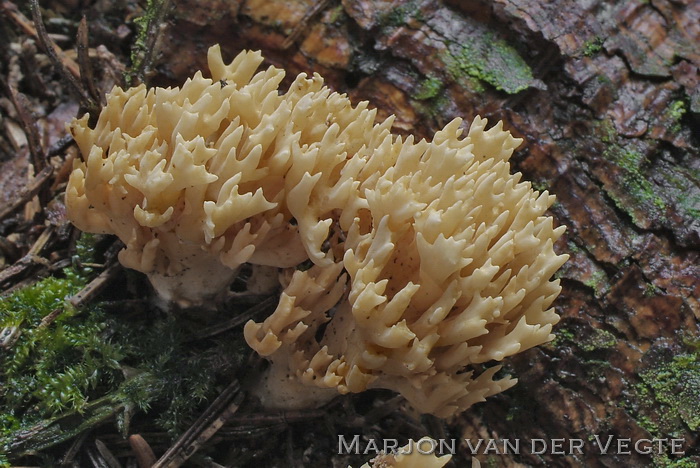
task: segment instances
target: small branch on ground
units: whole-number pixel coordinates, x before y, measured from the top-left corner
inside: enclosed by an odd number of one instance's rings
[[[151,468],[176,468],[180,466],[188,459],[228,421],[238,409],[243,399],[243,395],[240,390],[240,385],[237,380],[230,384],[202,414],[195,422]]]

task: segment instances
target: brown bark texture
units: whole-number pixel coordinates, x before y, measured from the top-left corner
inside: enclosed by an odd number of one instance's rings
[[[382,118],[395,113],[394,132],[427,138],[456,116],[470,122],[477,114],[497,122],[525,141],[510,161],[538,190],[548,190],[558,197],[550,212],[558,224],[568,226],[556,249],[572,256],[558,274],[564,288],[555,305],[561,319],[553,342],[506,359],[505,370],[520,380],[515,387],[446,422],[422,420],[430,434],[419,434],[398,416],[389,421],[402,427],[395,433],[381,419],[366,427],[354,427],[348,420],[345,434],[392,438],[428,436],[459,439],[451,466],[468,466],[475,457],[484,466],[687,467],[700,465],[700,170],[700,3],[696,0],[635,0],[612,2],[601,0],[434,0],[380,1],[358,0],[213,1],[173,0],[159,36],[149,77],[150,85],[178,85],[196,70],[205,68],[207,47],[218,42],[228,60],[243,49],[260,49],[268,63],[286,69],[288,82],[299,73],[320,73],[332,89],[348,94],[353,102],[368,100]],[[94,47],[103,44],[92,59],[107,64],[125,55],[134,35],[116,26],[113,19],[130,11],[125,2],[75,2],[46,2],[74,17],[80,10],[87,13]],[[337,433],[329,433],[322,417],[293,433],[292,458],[298,466],[347,466],[348,459],[336,455]],[[479,439],[520,441],[520,453],[482,446],[473,454],[465,439],[476,445]],[[64,102],[45,120],[55,125],[77,106]],[[672,453],[670,443],[657,440],[682,439],[682,453]],[[4,194],[10,190],[6,171],[0,174]],[[606,454],[595,442],[612,440]],[[581,451],[570,449],[571,441],[583,440]],[[117,79],[101,76],[104,85]]]

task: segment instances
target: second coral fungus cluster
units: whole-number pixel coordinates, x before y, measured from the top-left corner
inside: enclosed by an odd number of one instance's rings
[[[401,138],[390,133],[392,118],[378,124],[365,102],[354,107],[346,96],[329,91],[319,76],[299,76],[285,93],[278,91],[285,72],[274,67],[255,73],[263,59],[259,53],[243,52],[228,66],[215,45],[208,54],[211,80],[198,73],[179,89],[114,88],[93,130],[85,117],[70,125],[85,160],[76,162],[66,195],[69,216],[81,230],[116,234],[126,245],[119,258],[124,265],[145,273],[162,298],[185,305],[200,304],[224,294],[243,263],[279,268],[282,291],[277,309],[261,323],[248,322],[244,335],[250,346],[273,363],[258,392],[269,406],[300,407],[318,403],[335,394],[382,387],[400,392],[417,410],[446,417],[513,385],[511,378],[493,380],[499,366],[483,366],[547,341],[558,318],[551,306],[561,288],[551,277],[567,258],[554,252],[552,243],[563,233],[545,213],[554,196],[537,192],[510,171],[508,159],[519,142],[499,124],[487,131],[485,119],[475,118],[466,137],[461,138],[460,120],[453,120],[429,142]]]

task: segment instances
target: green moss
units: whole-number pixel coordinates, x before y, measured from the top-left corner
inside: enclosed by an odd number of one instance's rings
[[[653,284],[651,283],[646,283],[644,293],[643,293],[645,297],[653,297],[661,293],[661,290]]]
[[[0,391],[0,406],[10,414],[20,413],[29,407],[33,417],[44,417],[66,410],[81,410],[89,399],[89,390],[105,379],[112,379],[122,355],[118,348],[104,339],[103,334],[107,326],[101,311],[95,308],[79,311],[75,310],[66,300],[86,285],[86,277],[71,269],[65,269],[62,278],[51,277],[17,291],[0,301],[0,327],[13,330],[14,340],[0,356],[0,364],[4,385]],[[42,322],[52,313],[59,315],[48,325]]]
[[[414,107],[419,113],[429,118],[439,120],[443,118],[443,109],[450,103],[445,93],[439,93],[438,95],[430,99],[415,102]]]
[[[669,127],[669,130],[674,133],[679,133],[682,129],[681,120],[688,110],[685,102],[681,100],[676,101],[672,102],[666,111],[666,115],[671,122],[672,122]]]
[[[600,52],[603,48],[604,38],[597,36],[584,42],[582,49],[582,54],[587,57],[590,57]]]
[[[158,17],[166,2],[165,0],[147,0],[146,7],[142,16],[134,18],[133,22],[136,28],[136,36],[132,45],[130,58],[131,62],[131,66],[125,73],[125,82],[130,83],[135,76],[143,73],[144,64],[147,54],[148,31],[152,29],[152,24]],[[144,76],[139,76],[139,80],[143,81]]]
[[[121,342],[128,352],[128,356],[125,361],[129,366],[153,376],[155,383],[152,387],[157,388],[157,398],[149,400],[148,404],[157,407],[155,419],[158,425],[174,437],[196,416],[196,412],[202,410],[202,405],[215,396],[217,387],[216,380],[222,371],[228,374],[231,370],[231,366],[240,364],[247,354],[242,337],[225,336],[218,340],[214,340],[208,348],[195,350],[188,342],[189,335],[185,332],[194,326],[170,315],[159,319],[147,326],[124,326],[117,330]],[[142,399],[136,395],[134,401]]]
[[[344,9],[342,5],[337,5],[336,7],[331,9],[328,18],[328,23],[334,25],[340,25],[346,20],[347,16]]]
[[[573,331],[569,329],[565,328],[559,328],[554,330],[555,336],[554,340],[551,342],[551,346],[556,348],[564,344],[570,344],[575,342],[575,335]]]
[[[687,107],[684,101],[679,100],[674,102],[669,106],[668,113],[669,117],[676,121],[681,119],[685,115],[687,111]]]
[[[687,347],[695,353],[700,353],[700,337],[691,335],[685,334],[682,339],[683,345]]]
[[[638,203],[647,208],[652,216],[656,217],[660,216],[662,211],[666,209],[666,204],[663,199],[656,194],[657,189],[640,170],[645,159],[642,154],[634,150],[625,149],[613,143],[608,147],[602,156],[613,162],[622,169],[621,191],[607,191],[617,206],[628,213],[639,226],[643,221],[639,219],[634,209],[628,205],[619,193],[625,193]]]
[[[700,353],[696,350],[657,361],[653,366],[640,374],[641,382],[634,387],[635,393],[637,419],[643,427],[656,436],[668,434],[680,435],[687,429],[694,431],[700,429]]]
[[[11,436],[2,441],[2,447],[8,455],[19,456],[36,453],[57,444],[65,442],[85,431],[90,429],[112,417],[119,412],[135,406],[131,396],[135,387],[141,388],[141,393],[152,396],[156,394],[152,387],[154,380],[151,375],[143,373],[125,381],[112,393],[89,402],[81,411],[67,411],[56,417],[35,421],[28,425],[26,420],[23,426],[18,426]],[[56,466],[55,461],[47,460],[46,466]]]
[[[667,405],[680,416],[690,430],[695,431],[700,427],[700,364],[699,353],[685,354],[674,357],[672,362],[642,375],[644,382],[652,388],[657,400]]]
[[[68,440],[80,433],[117,416],[124,433],[128,432],[129,416],[133,410],[149,411],[156,426],[175,437],[220,390],[222,381],[228,382],[233,372],[249,354],[239,329],[195,344],[188,333],[197,326],[186,319],[162,314],[155,310],[124,322],[123,311],[110,314],[97,303],[77,310],[67,300],[85,286],[93,274],[91,269],[78,266],[94,262],[96,236],[83,236],[77,245],[75,266],[65,269],[60,276],[47,278],[0,299],[0,329],[4,330],[0,352],[0,452],[8,456],[0,459],[0,466],[23,454],[35,452]],[[53,321],[45,321],[50,314]]]
[[[567,328],[555,329],[555,339],[552,346],[560,346],[564,344],[575,345],[584,351],[589,352],[604,349],[609,349],[614,347],[618,341],[616,337],[611,333],[605,330],[595,328],[586,330],[582,333],[577,333]],[[585,362],[597,365],[600,361],[595,360],[588,360]]]
[[[576,243],[572,241],[568,241],[567,244],[568,251],[573,254],[581,253],[583,250]]]
[[[601,269],[597,269],[584,281],[584,285],[593,289],[596,297],[601,297],[607,290],[609,286],[608,278],[605,272]]]
[[[608,118],[607,118],[600,121],[598,127],[600,130],[600,137],[603,142],[607,144],[612,144],[616,143],[617,137],[617,132],[615,128],[614,123]]]
[[[693,190],[694,181],[700,180],[700,173],[688,167],[676,166],[662,166],[657,170],[657,174],[666,182],[666,193],[671,194],[676,203],[676,208],[680,209],[687,217],[696,220],[700,220],[700,196],[697,190]]]
[[[434,98],[439,95],[443,88],[443,84],[441,80],[434,76],[430,75],[421,82],[419,86],[419,90],[415,93],[414,98],[418,100],[425,100]]]
[[[674,460],[670,459],[666,454],[662,454],[654,457],[654,464],[656,468],[698,468],[698,462],[697,458],[694,459],[689,457],[685,457],[680,459]]]
[[[380,23],[382,26],[391,28],[401,26],[405,24],[412,19],[416,19],[418,21],[423,21],[424,19],[421,11],[419,1],[412,0],[405,3],[398,5],[393,8],[380,19]]]
[[[657,208],[661,210],[665,209],[665,202],[659,197],[655,195],[654,188],[650,182],[641,174],[640,169],[644,158],[640,153],[633,151],[622,151],[618,163],[622,168],[626,170],[627,174],[625,181],[627,187],[635,198],[642,200],[651,201]]]
[[[3,331],[3,349],[0,355],[0,415],[0,447],[7,449],[17,432],[39,421],[67,412],[81,414],[88,410],[96,388],[120,379],[119,361],[123,356],[120,347],[107,339],[109,323],[100,307],[89,307],[77,311],[67,300],[84,287],[92,274],[89,268],[70,267],[63,270],[61,276],[47,278],[18,290],[0,300],[0,327]],[[77,263],[89,263],[93,261],[90,238],[81,241],[77,250]]]
[[[92,263],[96,261],[95,247],[100,238],[98,235],[87,233],[82,233],[76,244],[76,258],[74,259],[81,263]]]
[[[618,342],[617,338],[611,333],[605,330],[595,328],[592,335],[584,339],[580,344],[581,349],[585,351],[590,351],[613,348]]]
[[[644,220],[639,219],[639,209],[644,210],[648,215],[659,218],[667,207],[666,200],[670,200],[674,208],[683,214],[687,221],[700,220],[700,196],[694,188],[694,181],[700,180],[700,174],[687,164],[671,165],[662,161],[653,167],[656,183],[652,183],[642,171],[646,162],[644,157],[640,152],[623,147],[616,133],[614,125],[610,119],[604,119],[598,123],[596,132],[601,141],[608,145],[603,154],[605,158],[619,166],[623,171],[620,180],[621,189],[606,190],[608,194],[618,207],[630,215],[637,225],[642,225]],[[684,101],[675,101],[666,112],[670,119],[680,119],[686,112]],[[638,203],[631,207],[629,197]],[[664,193],[663,199],[656,193]]]
[[[644,414],[640,414],[636,419],[637,423],[643,428],[651,434],[657,434],[661,432],[657,424],[648,416]],[[647,392],[646,398],[650,398],[652,396]]]
[[[487,31],[472,43],[457,44],[453,43],[449,44],[449,53],[444,54],[442,58],[448,71],[458,81],[465,75],[490,84],[497,89],[510,94],[514,94],[527,88],[534,82],[532,71],[528,65],[515,49],[489,31]]]
[[[686,195],[687,191],[683,191],[678,193],[678,207],[686,214],[691,218],[696,220],[700,220],[700,196],[696,195]]]

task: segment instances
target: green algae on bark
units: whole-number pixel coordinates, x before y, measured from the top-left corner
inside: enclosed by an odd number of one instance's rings
[[[640,373],[642,384],[648,391],[648,393],[665,411],[660,412],[663,421],[658,425],[669,425],[672,432],[682,432],[682,424],[692,431],[700,430],[700,351],[696,350],[672,356],[659,354],[660,359],[655,359],[645,370]]]
[[[531,69],[514,48],[508,45],[504,40],[496,38],[493,33],[485,32],[479,41],[471,43],[451,43],[448,48],[449,52],[443,56],[447,69],[455,79],[459,80],[462,75],[467,75],[487,83],[496,89],[511,94],[517,93],[533,85],[534,79]]]

